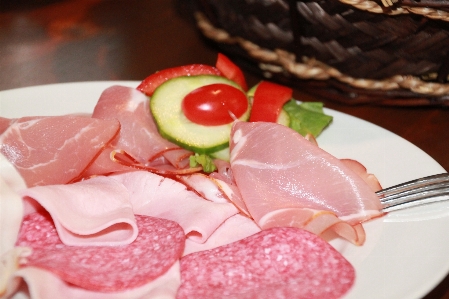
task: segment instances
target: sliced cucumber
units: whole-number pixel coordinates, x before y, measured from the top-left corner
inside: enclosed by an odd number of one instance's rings
[[[169,80],[160,85],[155,91],[150,100],[150,108],[160,133],[163,137],[182,147],[193,151],[197,153],[208,154],[219,151],[229,146],[230,133],[232,122],[228,124],[215,126],[206,126],[195,123],[186,118],[182,110],[182,102],[185,96],[195,89],[203,86],[217,83],[228,84],[237,88],[241,89],[237,84],[223,77],[210,75],[200,75],[198,76],[187,76],[177,77]],[[250,109],[248,104],[248,110],[239,119],[246,121],[249,117]]]
[[[277,123],[288,127],[290,126],[290,117],[288,113],[283,109],[282,108],[277,119]]]
[[[228,161],[230,160],[230,156],[229,147],[227,147],[223,149],[216,152],[211,153],[210,155],[212,158],[219,159],[226,161]]]

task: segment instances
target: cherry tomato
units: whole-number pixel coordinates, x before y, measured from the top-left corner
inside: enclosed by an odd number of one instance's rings
[[[194,90],[185,96],[182,103],[182,111],[189,120],[195,123],[208,126],[216,126],[230,123],[235,119],[232,117],[239,118],[244,114],[248,108],[248,101],[244,92],[232,86],[220,83],[203,86]]]
[[[248,90],[246,80],[242,71],[239,67],[235,64],[226,56],[220,53],[219,52],[216,64],[216,68],[223,74],[223,76],[235,82],[241,86],[243,90],[247,91]]]
[[[200,64],[192,64],[188,65],[170,68],[159,71],[149,76],[142,81],[137,88],[148,96],[152,95],[157,87],[166,81],[173,78],[181,76],[207,75],[215,75],[222,76],[221,72],[216,68],[212,66]]]
[[[292,98],[292,89],[278,84],[265,81],[262,81],[257,87],[254,95],[253,104],[249,121],[252,122],[260,121],[271,122],[276,122],[280,112],[283,106],[286,102]]]

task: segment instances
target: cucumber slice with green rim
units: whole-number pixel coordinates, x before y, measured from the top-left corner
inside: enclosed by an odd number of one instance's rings
[[[237,84],[223,77],[210,75],[201,75],[197,76],[183,76],[174,78],[165,82],[158,87],[150,99],[150,109],[160,133],[163,137],[182,147],[197,153],[204,154],[208,154],[219,151],[229,146],[230,133],[232,125],[232,121],[228,124],[215,126],[208,126],[197,124],[187,119],[182,110],[182,102],[185,96],[197,88],[207,85],[219,83],[230,85],[242,90]],[[250,105],[248,105],[248,109],[239,119],[245,121],[249,118],[250,110]]]

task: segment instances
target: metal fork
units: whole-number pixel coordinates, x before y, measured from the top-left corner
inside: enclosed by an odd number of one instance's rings
[[[449,200],[449,173],[442,173],[440,174],[425,177],[399,184],[376,192],[380,199],[384,212],[388,212],[415,206],[442,201]]]

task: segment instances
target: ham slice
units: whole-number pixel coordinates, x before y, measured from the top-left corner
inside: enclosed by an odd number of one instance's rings
[[[341,163],[342,162],[353,171],[359,175],[370,187],[374,192],[376,192],[382,189],[382,187],[376,176],[374,174],[368,173],[366,167],[364,166],[359,162],[355,160],[351,159],[341,159]]]
[[[167,219],[174,221],[180,224],[188,238],[195,242],[204,243],[215,230],[228,218],[238,213],[237,208],[231,203],[216,203],[204,199],[192,191],[187,190],[186,186],[174,180],[152,173],[144,171],[136,171],[125,173],[117,174],[110,176],[124,185],[130,191],[130,200],[135,214],[145,215]]]
[[[227,219],[224,223],[217,228],[212,235],[208,238],[206,242],[202,243],[195,242],[189,239],[186,240],[186,244],[183,255],[215,248],[235,242],[255,234],[261,231],[261,230],[253,220],[241,214],[237,214]]]
[[[0,151],[17,169],[29,187],[38,185],[63,184],[76,180],[82,172],[96,157],[100,152],[116,135],[120,128],[120,124],[115,120],[102,120],[81,116],[60,116],[20,119],[13,123],[0,137]]]
[[[230,201],[228,200],[220,189],[217,181],[205,174],[201,173],[196,173],[188,175],[178,176],[177,179],[189,187],[190,189],[195,191],[204,198],[213,202],[222,203],[226,203]]]
[[[363,244],[365,236],[361,222],[381,215],[381,206],[378,198],[364,180],[339,160],[310,142],[294,131],[286,127],[277,124],[260,122],[254,123],[236,122],[233,126],[231,133],[231,157],[230,161],[234,177],[247,207],[251,215],[261,228],[266,228],[280,226],[296,226],[320,234],[330,228],[334,229],[337,233],[357,244]]]
[[[121,130],[118,138],[114,141],[113,146],[118,149],[123,150],[140,162],[144,164],[155,156],[168,149],[180,148],[178,146],[161,137],[150,112],[149,103],[149,98],[139,91],[133,88],[129,87],[115,85],[104,90],[99,99],[94,109],[92,117],[102,119],[117,119],[121,125]]]
[[[66,185],[60,185],[38,186],[24,190],[21,194],[25,204],[25,214],[45,210],[50,213],[60,238],[65,245],[79,246],[122,245],[131,243],[136,239],[138,231],[128,191],[122,184],[111,178],[98,176],[88,180]]]
[[[133,170],[133,168],[128,165],[125,165],[116,161],[114,157],[115,153],[115,149],[111,144],[103,150],[97,157],[93,162],[82,174],[82,178],[87,178],[98,175],[107,175],[113,173]]]
[[[13,124],[16,120],[17,119],[12,119],[8,118],[0,117],[0,134],[1,134],[5,131],[6,131],[9,126]]]
[[[92,117],[103,119],[117,119],[121,125],[121,131],[117,138],[111,143],[111,147],[96,160],[86,171],[85,176],[100,174],[108,174],[121,171],[125,168],[129,169],[142,169],[160,174],[169,175],[198,172],[202,168],[188,168],[189,164],[189,157],[193,153],[185,150],[163,138],[159,133],[149,108],[149,98],[139,91],[133,88],[116,85],[110,87],[103,91],[94,109]],[[109,155],[113,151],[124,153],[123,157],[128,156],[124,161],[115,159]]]
[[[188,186],[206,199],[215,202],[232,202],[239,210],[242,214],[249,216],[247,209],[241,197],[240,192],[234,183],[228,183],[226,178],[220,173],[214,172],[209,175],[206,175],[202,173],[194,173],[194,174],[178,176],[178,180],[182,182]]]
[[[152,159],[151,163],[153,166],[153,164],[157,165],[157,160],[159,160],[159,157],[163,157],[163,161],[167,161],[168,162],[176,168],[178,169],[182,169],[188,167],[190,163],[189,158],[193,153],[191,151],[181,148],[172,148],[160,153],[159,156],[155,156]]]

